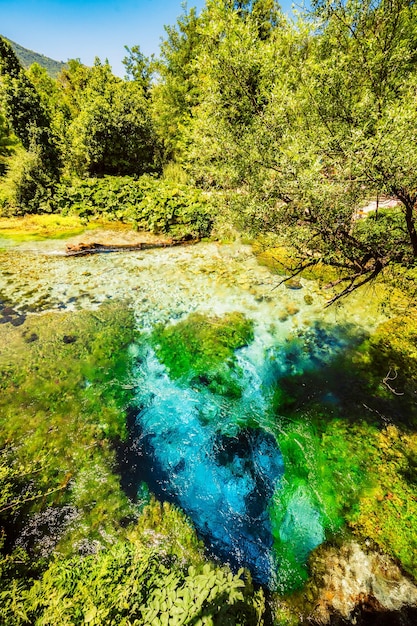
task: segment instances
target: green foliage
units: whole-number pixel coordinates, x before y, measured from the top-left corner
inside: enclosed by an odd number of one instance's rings
[[[1,49],[0,74],[2,78],[2,86],[1,90],[5,111],[16,135],[22,142],[25,149],[29,150],[37,146],[42,149],[51,171],[56,170],[59,158],[54,143],[54,139],[50,133],[50,126],[51,120],[41,102],[40,97],[33,84],[19,64],[16,58],[12,59],[14,53],[9,45],[5,40],[1,39]]]
[[[243,314],[234,311],[221,317],[207,317],[198,313],[191,314],[184,320],[170,326],[157,326],[153,332],[151,339],[158,356],[168,369],[172,378],[179,378],[191,375],[197,376],[202,375],[208,376],[212,373],[211,384],[215,389],[222,385],[222,373],[221,366],[228,361],[232,361],[235,350],[248,344],[253,338],[253,322],[245,318]]]
[[[44,214],[40,215],[26,215],[22,217],[6,218],[0,219],[0,238],[5,239],[11,239],[16,242],[36,240],[53,239],[61,239],[71,237],[82,233],[86,228],[85,224],[77,217],[73,216],[72,217],[53,214]],[[94,229],[95,224],[88,227]]]
[[[312,264],[322,263],[336,268],[340,280],[336,298],[375,278],[389,265],[398,263],[410,267],[417,255],[417,233],[415,221],[416,171],[413,145],[415,130],[415,54],[417,37],[415,7],[406,2],[316,2],[314,11],[292,23],[285,20],[273,2],[234,3],[223,0],[211,0],[200,17],[198,25],[201,40],[193,66],[199,87],[198,102],[184,136],[182,158],[194,179],[201,184],[236,190],[235,223],[252,233],[274,231],[285,235],[296,251],[297,262],[292,267],[293,273]],[[371,198],[383,195],[396,197],[401,204],[387,238],[382,214],[379,224],[374,220],[355,221],[356,212]]]
[[[220,624],[259,626],[263,623],[262,616],[264,605],[262,592],[255,593],[249,581],[243,579],[241,571],[235,576],[226,570],[210,565],[185,568],[154,549],[137,544],[123,544],[119,542],[109,549],[90,556],[54,561],[39,581],[26,590],[18,589],[14,601],[10,603],[10,595],[3,594],[3,615],[6,619],[5,624],[35,624],[39,626],[57,624],[127,625],[153,624],[157,625],[180,624]]]
[[[152,115],[157,133],[163,148],[163,158],[165,162],[172,159],[179,160],[183,155],[184,143],[187,127],[191,124],[194,110],[198,103],[199,86],[198,81],[198,74],[195,70],[195,63],[201,40],[201,34],[199,30],[199,19],[193,7],[188,13],[184,7],[184,13],[177,21],[176,26],[166,26],[166,39],[162,41],[160,59],[153,65],[158,77],[152,88],[151,101]]]
[[[199,238],[209,235],[212,223],[213,206],[203,192],[195,188],[145,175],[136,180],[129,177],[108,177],[97,179],[75,180],[72,185],[64,184],[58,186],[54,198],[55,207],[60,211],[74,213],[85,219],[96,218],[107,220],[115,219],[133,223],[136,228],[159,234],[170,234],[176,238]]]
[[[204,555],[204,546],[197,536],[194,528],[189,520],[183,512],[167,502],[162,503],[152,497],[143,509],[135,527],[128,534],[128,539],[133,542],[139,541],[146,545],[157,546],[161,554],[174,558],[180,567],[187,568],[190,564],[199,567],[205,562]]]
[[[61,158],[56,137],[51,126],[51,118],[34,85],[19,64],[9,44],[0,37],[0,57],[1,95],[6,116],[14,132],[27,152],[27,154],[17,154],[13,162],[9,164],[12,170],[9,183],[10,193],[2,193],[1,201],[13,212],[38,212],[44,210],[54,184],[58,178],[61,165]]]
[[[130,221],[136,207],[143,197],[142,190],[135,179],[128,177],[113,177],[74,179],[69,183],[64,182],[57,186],[54,198],[56,210],[65,214],[74,214],[85,220],[92,219]]]
[[[16,143],[16,141],[11,134],[9,126],[5,118],[0,109],[0,177],[4,174],[7,168],[7,159],[12,153]]]
[[[52,124],[60,104],[60,93],[57,81],[50,76],[45,68],[34,62],[27,71],[26,74],[29,79],[34,86],[39,95],[42,106],[49,116]]]
[[[178,626],[188,623],[194,623],[202,626],[229,625],[253,625],[262,624],[262,617],[264,606],[262,592],[258,592],[252,601],[248,603],[248,598],[254,593],[249,582],[242,580],[243,570],[239,571],[237,575],[206,564],[200,572],[191,566],[183,581],[171,575],[166,578],[163,586],[155,589],[143,614],[144,622],[157,625],[170,624]]]
[[[32,151],[26,151],[21,148],[16,150],[13,156],[8,158],[6,174],[0,184],[0,209],[4,215],[22,215],[28,213],[35,214],[45,212],[51,212],[52,208],[51,200],[56,179],[51,173],[42,156],[42,151],[37,145]]]
[[[137,206],[133,215],[133,222],[138,229],[145,229],[155,233],[169,233],[178,238],[201,238],[209,235],[212,228],[214,208],[213,204],[207,196],[200,190],[187,185],[174,183],[167,180],[157,180],[151,177],[142,177],[138,183],[142,190],[143,198]]]
[[[70,166],[80,175],[129,174],[139,175],[143,173],[156,170],[156,141],[143,86],[139,81],[123,81],[114,76],[108,63],[102,64],[96,59],[95,65],[84,73],[85,81],[76,96],[79,110],[69,125],[67,133],[68,149],[67,159]],[[65,73],[70,77],[73,70],[79,73],[79,67],[70,66],[70,70]]]
[[[142,87],[144,95],[149,95],[151,84],[151,78],[152,72],[149,59],[142,53],[139,46],[135,45],[130,49],[127,45],[125,48],[128,54],[122,61],[126,69],[127,76],[129,80],[134,80],[138,85]]]
[[[12,48],[11,44],[4,37],[0,36],[0,73],[2,76],[7,75],[14,78],[18,77],[22,68],[17,57]]]
[[[1,446],[4,450],[13,474],[4,476],[5,493],[10,493],[10,479],[14,485],[13,492],[2,505],[1,522],[7,534],[17,534],[27,515],[44,511],[47,507],[69,505],[76,508],[79,523],[72,530],[72,534],[63,537],[64,527],[54,541],[62,539],[61,550],[72,552],[74,542],[81,540],[104,542],[102,537],[114,535],[122,517],[129,512],[129,506],[113,471],[114,454],[109,443],[125,436],[125,407],[130,398],[129,391],[121,386],[128,376],[129,360],[127,349],[134,337],[132,313],[124,306],[113,305],[103,308],[99,313],[55,314],[33,317],[26,321],[24,330],[5,324],[1,326],[2,338],[0,401],[2,420]],[[22,476],[21,481],[13,481],[15,469]]]

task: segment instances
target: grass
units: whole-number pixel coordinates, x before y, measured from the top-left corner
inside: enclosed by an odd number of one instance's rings
[[[27,215],[23,217],[18,217],[0,218],[0,238],[12,239],[16,241],[22,241],[41,240],[51,238],[63,238],[73,236],[82,233],[86,228],[86,223],[76,216],[64,216],[53,214],[41,214],[39,215]],[[94,228],[99,224],[90,224],[88,228]]]

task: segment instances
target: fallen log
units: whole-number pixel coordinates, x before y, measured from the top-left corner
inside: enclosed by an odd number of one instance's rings
[[[83,256],[91,254],[104,253],[123,251],[146,250],[148,249],[163,248],[197,243],[200,240],[196,239],[184,240],[157,241],[153,242],[140,242],[132,244],[103,244],[95,242],[91,243],[67,244],[66,249],[66,256]]]

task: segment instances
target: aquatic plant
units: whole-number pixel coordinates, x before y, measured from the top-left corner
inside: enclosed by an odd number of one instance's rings
[[[393,404],[395,400],[397,417],[408,425],[414,427],[417,423],[417,414],[415,402],[415,397],[417,389],[417,317],[415,309],[410,308],[407,314],[395,317],[381,324],[371,337],[362,354],[362,362],[364,371],[369,378],[379,396],[388,400],[389,404]]]
[[[308,577],[306,547],[317,545],[325,538],[330,539],[338,532],[352,532],[363,541],[371,539],[381,550],[399,560],[405,571],[416,578],[417,572],[415,557],[416,546],[413,528],[417,520],[415,468],[416,464],[416,436],[409,426],[412,422],[414,409],[404,411],[404,399],[383,389],[382,378],[378,378],[378,360],[380,356],[385,366],[392,358],[408,372],[408,385],[415,383],[413,348],[413,323],[409,324],[409,334],[400,324],[396,330],[388,321],[373,335],[356,349],[346,351],[343,356],[331,359],[328,365],[316,363],[316,371],[302,373],[282,380],[274,399],[277,416],[277,439],[284,459],[285,469],[284,479],[277,486],[271,507],[271,518],[277,556],[282,565],[278,570],[278,585],[284,591],[304,584]],[[296,535],[288,542],[288,529],[292,526]],[[388,424],[390,420],[399,420],[396,426]],[[407,358],[403,360],[401,345]],[[355,388],[355,396],[351,396],[351,388]],[[297,541],[297,532],[302,539]]]
[[[386,553],[399,560],[403,569],[417,579],[417,543],[415,531],[417,522],[417,434],[413,432],[405,432],[393,425],[389,425],[381,430],[368,428],[366,432],[357,432],[357,445],[361,447],[366,456],[365,466],[370,484],[360,495],[356,504],[346,515],[346,519],[355,534],[362,538],[369,538]]]
[[[18,242],[32,240],[40,240],[48,238],[60,239],[76,235],[84,231],[87,225],[77,216],[66,216],[54,214],[29,214],[23,217],[6,218],[0,218],[0,238],[12,239]],[[90,223],[89,228],[94,228],[99,225],[95,223]]]
[[[211,316],[205,316],[199,313],[192,313],[185,319],[173,325],[166,326],[160,325],[154,329],[151,339],[159,359],[164,363],[173,379],[177,379],[185,376],[207,377],[207,382],[212,385],[214,390],[224,384],[225,371],[221,366],[226,363],[233,363],[234,351],[248,344],[253,338],[253,322],[238,312],[232,312],[221,317]]]
[[[312,550],[343,527],[346,522],[346,515],[370,480],[364,471],[364,457],[351,440],[351,426],[339,419],[328,418],[320,408],[292,416],[279,430],[278,443],[284,459],[285,472],[283,480],[278,484],[270,507],[274,543],[278,561],[277,586],[283,592],[296,589],[303,585],[308,577],[308,556]]]
[[[114,462],[113,442],[125,437],[125,410],[131,392],[122,386],[128,375],[130,358],[127,348],[135,336],[132,314],[127,306],[115,304],[102,308],[98,313],[82,312],[76,315],[63,313],[29,317],[22,328],[4,324],[0,328],[2,340],[0,398],[3,425],[0,443],[14,472],[20,472],[21,479],[13,482],[13,489],[3,506],[1,517],[2,525],[13,542],[31,513],[43,511],[45,507],[72,504],[78,511],[78,524],[72,525],[72,535],[65,538],[64,527],[56,540],[62,539],[61,551],[71,552],[74,543],[82,538],[102,541],[101,530],[113,534],[130,507],[120,488],[118,478],[113,472]]]

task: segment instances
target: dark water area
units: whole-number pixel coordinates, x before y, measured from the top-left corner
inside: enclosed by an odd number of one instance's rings
[[[275,550],[270,515],[271,499],[285,477],[284,460],[277,444],[277,439],[270,429],[274,392],[278,380],[295,382],[292,388],[296,402],[308,402],[318,393],[324,406],[337,410],[342,400],[340,394],[349,395],[351,388],[344,388],[343,376],[336,374],[337,388],[326,379],[321,385],[309,387],[299,382],[315,372],[331,371],[332,360],[364,339],[353,326],[327,326],[315,323],[290,341],[276,342],[273,346],[256,341],[238,354],[242,398],[236,399],[226,398],[210,391],[204,383],[204,376],[198,381],[191,376],[189,383],[173,381],[152,350],[145,351],[138,363],[136,374],[138,387],[137,406],[130,411],[130,441],[122,463],[123,484],[129,495],[134,499],[141,493],[141,484],[145,482],[156,498],[176,504],[191,518],[210,555],[230,565],[235,571],[241,567],[248,568],[256,582],[274,588],[274,577],[280,562]],[[281,539],[295,545],[300,563],[306,562],[310,551],[324,540],[319,511],[301,489],[291,500],[280,530]]]
[[[282,457],[272,436],[258,429],[241,430],[235,438],[204,431],[206,427],[194,428],[193,435],[181,449],[181,459],[176,452],[178,443],[172,423],[164,433],[164,439],[153,434],[140,432],[141,414],[139,414],[124,459],[124,486],[130,496],[136,497],[139,485],[144,481],[150,490],[158,499],[172,503],[183,509],[191,518],[199,535],[204,541],[209,555],[230,565],[234,572],[242,567],[249,568],[256,582],[267,585],[273,575],[274,567],[273,543],[267,507],[276,486],[284,471]]]

